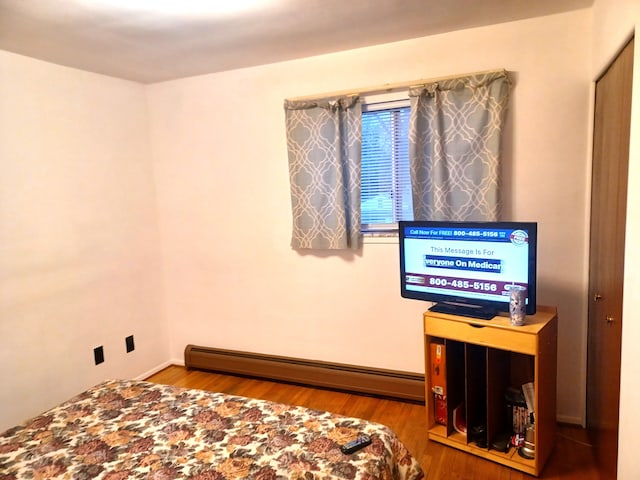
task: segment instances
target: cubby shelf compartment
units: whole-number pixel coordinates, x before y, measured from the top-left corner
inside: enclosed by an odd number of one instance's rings
[[[528,316],[524,326],[516,327],[511,325],[507,316],[498,316],[488,321],[431,312],[424,312],[424,330],[426,373],[425,380],[428,433],[429,439],[505,465],[538,477],[553,448],[556,424],[557,311],[555,307],[538,306],[536,315]],[[513,447],[505,454],[490,448],[492,441],[510,428],[504,395],[507,387],[519,387],[528,382],[535,382],[535,459],[525,459]],[[436,422],[432,381],[432,369],[430,349],[432,343],[443,345],[445,353],[447,423],[443,425]],[[467,435],[456,431],[453,424],[453,410],[461,404],[467,426]],[[469,434],[474,426],[484,426],[484,433],[474,438]]]

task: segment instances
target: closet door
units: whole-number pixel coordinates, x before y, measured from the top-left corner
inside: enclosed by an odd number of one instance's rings
[[[587,422],[595,449],[598,466],[602,479],[615,479],[617,470],[619,400],[623,286],[627,185],[629,154],[631,99],[634,43],[632,39],[596,84],[593,151],[590,250],[587,403]]]

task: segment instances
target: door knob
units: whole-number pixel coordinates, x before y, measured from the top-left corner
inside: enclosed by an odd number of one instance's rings
[[[593,300],[596,302],[602,299],[602,295],[601,295],[597,293],[595,294],[594,295]]]
[[[606,316],[605,319],[608,325],[612,325],[615,321],[614,317],[610,316]]]

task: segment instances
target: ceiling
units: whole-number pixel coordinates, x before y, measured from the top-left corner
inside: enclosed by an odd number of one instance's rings
[[[0,49],[76,68],[145,83],[149,83],[287,60],[442,33],[450,31],[558,13],[592,6],[592,0],[204,0],[0,0]],[[164,11],[152,11],[147,5],[169,8]],[[223,8],[225,4],[238,9],[234,11]]]

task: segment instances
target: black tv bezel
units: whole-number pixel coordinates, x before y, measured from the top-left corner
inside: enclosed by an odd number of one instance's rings
[[[529,244],[528,263],[527,297],[528,301],[526,308],[527,315],[532,315],[536,313],[537,299],[537,222],[500,221],[490,222],[464,221],[399,221],[398,228],[400,275],[401,297],[437,303],[448,303],[482,307],[492,309],[499,312],[509,312],[509,301],[504,302],[478,299],[469,297],[428,292],[420,292],[406,289],[404,255],[405,227],[416,228],[472,228],[521,229],[527,231]]]

